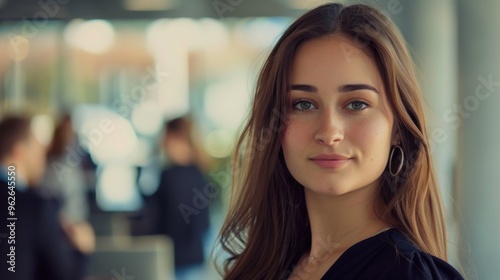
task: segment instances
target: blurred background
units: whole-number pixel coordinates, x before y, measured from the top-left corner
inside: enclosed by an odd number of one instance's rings
[[[183,217],[196,217],[207,211],[209,226],[203,228],[204,279],[220,279],[209,257],[224,216],[228,199],[231,167],[229,159],[236,137],[247,114],[257,75],[263,61],[278,37],[292,21],[307,10],[327,1],[301,0],[86,0],[0,0],[0,117],[12,113],[34,114],[33,125],[37,139],[49,147],[58,146],[47,165],[46,185],[67,185],[61,196],[73,198],[65,210],[69,219],[88,220],[96,235],[96,249],[90,264],[91,279],[122,279],[126,276],[134,276],[138,279],[174,279],[174,241],[155,226],[155,217],[162,204],[152,199],[158,192],[165,170],[175,163],[166,151],[165,123],[186,115],[193,125],[189,142],[198,151],[197,166],[206,184],[199,189],[189,187],[187,202],[178,205]],[[395,21],[411,48],[429,111],[433,152],[442,189],[449,231],[450,262],[461,269],[468,279],[496,279],[500,273],[500,202],[500,109],[500,35],[500,1],[371,0],[367,1],[342,1],[347,4],[364,3],[374,5]],[[61,141],[56,132],[63,122],[70,123]]]

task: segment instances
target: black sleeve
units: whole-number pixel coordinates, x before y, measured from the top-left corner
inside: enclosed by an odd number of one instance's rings
[[[83,279],[85,275],[85,268],[88,261],[88,257],[74,249],[70,244],[65,233],[61,227],[58,218],[57,213],[51,204],[45,201],[40,201],[39,212],[35,214],[39,217],[34,221],[38,223],[35,228],[39,231],[32,234],[36,234],[37,258],[40,262],[40,268],[45,274],[50,275],[52,280],[70,280]]]

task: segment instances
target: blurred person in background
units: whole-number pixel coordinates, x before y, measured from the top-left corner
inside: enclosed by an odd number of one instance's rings
[[[172,238],[174,244],[175,274],[177,280],[205,279],[206,274],[204,263],[204,257],[203,242],[209,226],[209,198],[204,194],[206,183],[199,167],[200,152],[192,140],[192,123],[187,117],[181,117],[168,122],[165,127],[165,133],[162,140],[162,145],[170,164],[162,173],[158,189],[154,196],[158,207],[156,228],[159,232]]]
[[[25,280],[73,280],[84,279],[85,271],[89,256],[94,250],[94,236],[91,227],[85,223],[72,224],[71,226],[63,226],[60,221],[57,209],[39,191],[37,186],[44,175],[46,163],[46,149],[37,139],[31,130],[31,120],[25,117],[13,116],[7,116],[0,121],[0,222],[5,223],[9,217],[17,218],[9,229],[4,224],[1,228],[0,251],[2,262],[0,262],[0,279]],[[8,202],[15,201],[14,207],[8,212]],[[8,258],[10,262],[4,261],[7,254],[15,256]]]
[[[44,178],[41,184],[41,187],[47,196],[57,201],[61,208],[61,215],[64,221],[68,223],[75,223],[87,220],[89,209],[87,198],[87,192],[86,179],[81,167],[82,159],[82,155],[78,152],[83,151],[78,145],[73,129],[72,121],[70,115],[64,115],[56,127],[47,154],[47,170]]]

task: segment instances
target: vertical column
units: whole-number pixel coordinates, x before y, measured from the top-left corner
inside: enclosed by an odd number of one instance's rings
[[[11,75],[7,76],[6,82],[6,91],[11,93],[6,95],[10,95],[9,103],[11,107],[6,109],[10,112],[17,112],[21,111],[26,103],[25,84],[25,75],[24,66],[21,61],[14,61],[11,68],[10,73]]]
[[[500,38],[499,34],[500,26],[500,1],[474,1],[460,0],[458,5],[459,31],[459,44],[460,69],[459,73],[460,97],[459,103],[455,110],[455,125],[460,126],[459,161],[458,171],[459,185],[459,195],[458,202],[463,219],[462,226],[462,235],[465,251],[462,257],[468,271],[467,279],[497,279],[500,274],[500,219],[500,66]]]

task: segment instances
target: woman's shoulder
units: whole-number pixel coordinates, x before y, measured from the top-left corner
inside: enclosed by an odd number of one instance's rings
[[[391,229],[380,235],[382,242],[387,243],[382,248],[377,259],[381,260],[378,275],[372,279],[451,279],[464,279],[456,269],[445,261],[428,253],[423,252],[416,246],[402,233],[395,229]]]
[[[456,269],[442,259],[424,252],[411,242],[403,233],[396,229],[390,229],[355,244],[343,253],[322,278],[322,280],[337,279],[378,280],[431,280],[460,280],[464,279]]]

